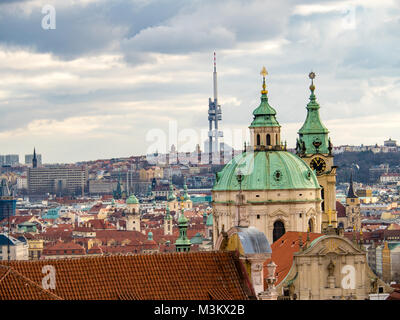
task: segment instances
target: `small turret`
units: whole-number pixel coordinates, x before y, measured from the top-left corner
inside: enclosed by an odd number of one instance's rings
[[[254,150],[258,151],[263,150],[282,149],[280,139],[280,126],[276,118],[276,112],[274,108],[269,105],[267,96],[268,90],[266,89],[265,78],[267,74],[267,71],[264,66],[260,74],[263,76],[263,81],[261,93],[261,102],[259,106],[253,111],[254,118],[249,128],[251,133],[253,142]]]
[[[178,238],[175,243],[177,253],[178,252],[189,252],[190,250],[191,242],[187,236],[188,220],[185,216],[184,213],[183,208],[178,219],[179,234],[180,234]]]
[[[176,197],[174,193],[172,182],[170,180],[169,188],[168,199],[167,197],[168,202],[176,201]]]
[[[173,234],[172,230],[173,224],[172,226],[173,220],[173,219],[171,215],[170,216],[170,211],[168,203],[166,205],[166,213],[164,219],[164,235],[171,235]]]

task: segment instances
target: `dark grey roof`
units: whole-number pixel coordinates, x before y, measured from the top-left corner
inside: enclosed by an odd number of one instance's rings
[[[12,246],[18,244],[20,241],[14,238],[15,237],[8,236],[4,234],[0,234],[0,244],[1,246],[8,245],[8,244]]]
[[[270,245],[264,233],[258,230],[254,227],[239,227],[238,235],[245,253],[246,254],[268,253],[272,253]]]
[[[351,172],[350,179],[350,183],[348,192],[347,197],[348,198],[357,198],[357,197],[354,192],[353,187],[353,183],[352,174]]]

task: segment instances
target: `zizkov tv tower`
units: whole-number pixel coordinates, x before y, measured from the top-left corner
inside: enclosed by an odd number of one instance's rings
[[[218,123],[222,118],[222,114],[221,107],[218,103],[217,92],[217,82],[216,59],[216,54],[214,51],[214,64],[213,81],[214,101],[209,97],[209,107],[208,111],[209,129],[208,135],[209,137],[209,163],[212,163],[212,159],[214,158],[218,159],[217,161],[219,162],[219,147],[218,138],[223,136],[223,132],[218,130]],[[213,127],[213,122],[214,124],[214,130]]]

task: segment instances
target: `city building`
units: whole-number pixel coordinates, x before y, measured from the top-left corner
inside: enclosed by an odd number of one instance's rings
[[[14,154],[10,154],[8,155],[0,155],[0,164],[2,165],[11,166],[15,166],[19,164],[19,155]]]
[[[93,180],[93,179],[88,181],[89,190],[89,194],[91,195],[112,194],[113,190],[115,190],[117,186],[117,181],[116,181],[109,179],[99,179]]]
[[[0,234],[0,260],[6,261],[11,260],[28,260],[29,255],[28,254],[28,245],[25,239],[17,239],[11,236],[4,234]]]
[[[392,140],[390,137],[389,140],[384,141],[384,146],[387,147],[397,147],[397,142],[396,140]]]
[[[39,260],[41,257],[43,251],[44,245],[44,240],[40,239],[36,240],[37,239],[32,239],[27,241],[28,243],[28,252],[29,260]]]
[[[379,178],[379,182],[383,184],[394,183],[400,182],[400,173],[393,172],[389,172],[387,173],[383,173]]]
[[[16,208],[16,200],[11,194],[8,185],[7,180],[3,179],[2,179],[0,187],[0,221],[6,218],[10,217],[15,216]]]
[[[42,167],[32,168],[28,168],[28,173],[27,177],[28,181],[28,190],[30,194],[43,194],[48,193],[64,195],[67,194],[74,194],[83,195],[87,184],[88,176],[87,169],[78,167],[64,167],[61,166],[57,167],[52,167],[46,168]]]

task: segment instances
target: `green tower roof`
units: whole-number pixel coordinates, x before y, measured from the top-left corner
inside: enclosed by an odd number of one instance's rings
[[[316,97],[314,93],[316,87],[312,84],[310,87],[311,93],[310,98],[309,96],[310,101],[307,105],[307,116],[305,121],[298,133],[301,134],[308,134],[329,133],[328,129],[322,124],[319,113],[320,106],[316,100]]]
[[[139,202],[135,195],[133,194],[126,200],[126,204],[138,204]]]
[[[332,147],[328,135],[329,131],[323,124],[320,118],[319,111],[320,107],[317,101],[314,93],[315,87],[313,83],[313,79],[315,78],[315,72],[310,72],[309,77],[312,81],[310,87],[311,93],[310,97],[310,101],[307,105],[307,114],[306,119],[303,125],[298,132],[299,138],[297,141],[296,149],[298,154],[316,154],[314,153],[331,154]]]
[[[185,216],[183,212],[184,211],[182,211],[178,219],[178,224],[181,225],[187,225],[188,221],[188,220]]]
[[[240,187],[237,177],[239,170],[243,177],[241,184],[241,190],[258,190],[303,189],[319,189],[320,187],[315,174],[306,163],[306,162],[294,154],[284,151],[256,151],[252,152],[245,152],[235,157],[225,166],[221,172],[217,173],[217,179],[212,191],[225,191],[234,190],[238,191]]]
[[[265,83],[265,77],[267,72],[264,66],[261,72],[263,76],[263,89],[261,92],[261,102],[259,106],[253,111],[254,118],[250,126],[250,127],[278,127],[280,126],[278,122],[275,117],[276,113],[275,109],[269,105],[267,95],[268,91],[266,90]]]
[[[185,180],[184,187],[183,186],[184,190],[183,201],[187,201],[190,200],[190,195],[188,194],[186,182]]]
[[[189,238],[187,236],[188,220],[184,215],[183,209],[180,216],[179,215],[178,224],[180,236],[177,239],[175,243],[176,249],[178,251],[188,251],[190,250],[191,242]]]
[[[170,202],[176,200],[176,196],[174,195],[172,183],[170,183],[169,190],[170,188],[168,195],[168,199],[167,197],[168,202]]]

